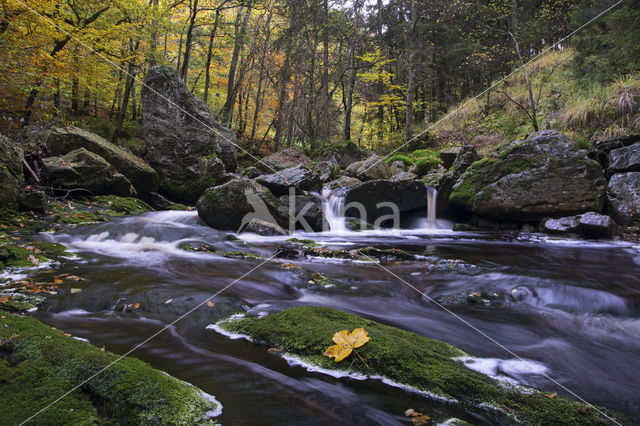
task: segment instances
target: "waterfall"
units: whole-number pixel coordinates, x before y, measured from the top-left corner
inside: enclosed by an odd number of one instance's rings
[[[347,231],[345,222],[344,211],[345,197],[341,190],[332,190],[328,188],[324,188],[322,193],[323,201],[323,208],[324,216],[329,227],[329,230],[335,232],[343,232]]]
[[[436,220],[436,213],[437,191],[434,187],[428,186],[427,188],[428,208],[428,212],[427,229],[434,229],[437,227]]]

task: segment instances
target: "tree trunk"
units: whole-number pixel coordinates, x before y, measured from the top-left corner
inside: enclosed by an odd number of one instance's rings
[[[415,87],[415,74],[414,69],[415,47],[415,31],[417,19],[415,0],[411,0],[410,21],[410,28],[408,34],[408,65],[407,74],[408,78],[405,109],[405,141],[410,141],[413,136],[413,102]]]
[[[328,4],[328,0],[323,0],[323,20],[324,26],[322,34],[323,38],[323,62],[322,85],[323,90],[322,93],[322,107],[321,122],[319,128],[320,132],[320,136],[323,140],[327,140],[329,136],[329,112],[330,108],[329,87],[329,27]]]
[[[79,110],[79,80],[77,76],[73,76],[72,79],[71,102],[71,110],[73,114],[78,115],[80,111]]]
[[[237,88],[235,84],[235,75],[238,63],[239,56],[244,44],[244,39],[248,22],[251,12],[251,3],[249,3],[243,21],[242,18],[243,6],[239,6],[235,21],[235,40],[229,72],[227,84],[227,97],[221,111],[221,122],[228,127],[231,126],[233,111],[237,95]]]
[[[188,76],[188,69],[190,60],[191,48],[192,44],[193,32],[198,11],[198,0],[193,0],[189,24],[187,31],[185,43],[185,48],[183,62],[182,67],[180,71],[180,77],[186,84]]]
[[[343,141],[351,141],[351,119],[353,103],[353,94],[355,83],[356,74],[355,67],[355,56],[356,40],[352,39],[349,55],[349,63],[350,73],[346,90],[345,108],[343,130]]]
[[[209,40],[205,70],[205,81],[204,98],[204,102],[207,103],[208,99],[209,92],[210,78],[210,69],[212,57],[213,49],[213,44],[217,29],[219,20],[220,12],[219,8],[216,11],[216,15],[213,27],[210,33]]]
[[[270,24],[272,17],[272,12],[270,11],[265,24],[266,35],[261,51],[262,49],[259,68],[260,67],[258,80],[258,84],[255,103],[255,109],[253,118],[250,138],[251,142],[251,149],[255,149],[255,136],[259,112],[260,112],[263,94],[262,93],[262,89],[264,78],[266,55],[271,34]]]
[[[135,78],[135,65],[130,62],[128,66],[128,72],[125,87],[122,103],[118,115],[115,128],[111,140],[113,143],[117,143],[118,138],[119,138],[124,120],[125,119],[128,106],[128,102],[131,92]]]

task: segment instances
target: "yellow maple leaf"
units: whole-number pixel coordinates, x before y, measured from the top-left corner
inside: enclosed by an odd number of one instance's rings
[[[356,328],[351,333],[347,330],[343,330],[335,333],[332,339],[336,344],[327,348],[323,355],[331,358],[335,358],[335,362],[340,362],[351,354],[352,351],[368,342],[370,339],[367,332],[364,328]],[[367,365],[364,361],[356,351],[356,353],[361,360]]]

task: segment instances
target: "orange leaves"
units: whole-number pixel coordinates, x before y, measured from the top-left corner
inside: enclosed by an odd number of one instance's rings
[[[355,349],[362,346],[370,340],[367,331],[363,328],[355,328],[351,334],[348,330],[344,330],[335,333],[332,339],[336,344],[327,348],[323,355],[331,358],[335,358],[335,362],[340,362],[351,354],[353,350],[365,365],[365,366],[369,367]]]
[[[430,422],[431,418],[428,416],[424,414],[417,412],[413,409],[409,409],[405,411],[405,416],[410,417],[411,417],[411,421],[413,425],[419,426],[428,424]]]
[[[0,296],[0,304],[8,303],[7,302],[11,299],[7,296]]]

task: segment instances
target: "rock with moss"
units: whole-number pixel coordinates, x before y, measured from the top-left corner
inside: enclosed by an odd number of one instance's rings
[[[271,173],[277,171],[299,166],[309,166],[312,161],[309,157],[292,148],[285,148],[270,155],[262,159],[260,163],[256,164],[256,167],[264,172]]]
[[[337,174],[340,170],[339,166],[335,163],[331,161],[322,161],[312,165],[311,169],[317,181],[322,184],[330,181],[336,178]]]
[[[0,424],[11,424],[26,420],[37,413],[33,421],[39,424],[140,424],[214,424],[208,415],[220,407],[215,400],[191,385],[176,379],[136,359],[128,357],[123,358],[87,343],[76,340],[32,318],[3,313],[0,317],[0,344],[3,355],[0,359],[0,407]],[[79,385],[80,387],[41,412],[40,410]]]
[[[48,132],[46,142],[50,155],[61,156],[80,148],[84,148],[102,157],[120,173],[129,179],[141,196],[158,190],[159,180],[157,172],[142,159],[115,145],[96,134],[77,127],[63,127],[52,129]]]
[[[298,192],[313,190],[318,191],[320,188],[320,182],[317,175],[309,168],[302,165],[281,170],[275,173],[258,176],[255,180],[260,184],[268,188],[274,195],[279,196],[288,195],[292,188]]]
[[[391,176],[391,171],[389,165],[381,158],[377,154],[372,154],[371,156],[362,162],[362,163],[355,173],[355,177],[363,181],[366,181],[380,179],[389,179]]]
[[[278,225],[273,223],[262,220],[256,218],[252,218],[240,231],[241,232],[252,233],[264,236],[276,236],[287,235],[287,231]]]
[[[61,157],[51,157],[43,159],[43,175],[51,187],[73,190],[86,190],[89,194],[98,195],[112,194],[122,196],[135,196],[136,192],[130,181],[99,155],[82,148],[78,148]]]
[[[445,169],[449,169],[455,161],[458,155],[462,151],[462,147],[450,147],[442,149],[439,154],[442,161],[442,165],[443,165]]]
[[[385,377],[394,382],[411,387],[439,399],[445,399],[447,403],[487,416],[487,421],[505,424],[562,424],[567,425],[606,424],[608,420],[591,408],[586,410],[580,402],[558,396],[550,399],[545,393],[506,385],[490,377],[467,368],[457,359],[468,355],[451,345],[330,308],[310,307],[300,307],[259,318],[254,317],[219,323],[220,329],[249,336],[255,342],[280,349],[283,354],[295,356],[312,365],[330,370],[347,370],[373,378]],[[359,354],[368,366],[356,359],[339,363],[322,355],[332,343],[332,336],[337,332],[344,329],[351,330],[362,327],[366,330],[371,340],[357,349]]]
[[[362,181],[356,178],[347,176],[342,176],[324,185],[324,187],[333,190],[340,188],[351,187],[362,183]]]
[[[196,205],[199,217],[208,225],[216,229],[224,230],[237,231],[254,218],[271,222],[288,228],[288,219],[282,214],[282,204],[267,188],[253,181],[246,179],[235,179],[222,185],[210,188],[201,196]]]
[[[632,145],[612,150],[609,154],[609,162],[607,172],[611,174],[615,173],[634,172],[640,172],[640,142]]]
[[[22,170],[22,164],[23,154],[21,149],[5,136],[0,134],[0,207],[5,207],[15,202],[24,181]]]
[[[194,203],[205,189],[219,183],[218,179],[226,172],[234,172],[237,166],[236,151],[237,141],[234,132],[224,127],[213,119],[211,112],[205,103],[189,91],[184,82],[179,79],[175,69],[165,66],[155,66],[148,71],[142,91],[144,138],[147,144],[146,160],[158,172],[161,190],[171,198],[184,202]]]
[[[364,162],[363,160],[359,160],[348,165],[345,169],[345,173],[349,176],[354,178],[357,176],[357,172]]]
[[[18,195],[17,200],[19,207],[24,210],[31,211],[39,213],[46,213],[48,204],[48,201],[46,195],[43,191],[26,191]]]
[[[583,213],[589,211],[602,212],[604,206],[606,182],[601,165],[586,157],[585,151],[579,150],[574,142],[557,132],[548,130],[533,134],[530,138],[501,146],[488,157],[473,163],[457,181],[449,198],[452,203],[464,207],[469,211],[477,215],[500,221],[537,221],[547,217],[558,217]]]
[[[295,230],[301,230],[309,232],[319,232],[323,230],[323,222],[322,199],[312,192],[303,192],[305,193],[291,196],[287,195],[279,197],[282,206],[281,210],[283,214],[296,222],[291,225],[287,225],[287,228],[295,228]]]

